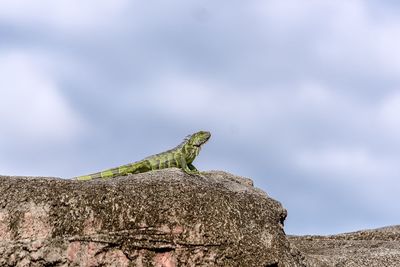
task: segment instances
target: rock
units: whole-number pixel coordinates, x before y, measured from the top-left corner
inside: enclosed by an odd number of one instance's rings
[[[56,178],[24,177],[0,177],[0,266],[157,266],[162,267],[185,266],[235,266],[290,267],[303,266],[307,259],[294,247],[290,245],[283,230],[283,222],[286,216],[286,211],[280,203],[270,198],[262,191],[253,187],[250,179],[243,178],[219,171],[211,171],[198,176],[188,175],[177,169],[168,169],[106,180],[90,181],[75,181]]]
[[[313,263],[309,262],[308,266],[312,267],[314,266],[319,267],[324,262],[324,266],[347,267],[380,267],[384,266],[391,267],[400,266],[400,226],[393,226],[372,230],[359,231],[351,233],[328,236],[290,236],[288,237],[292,245],[296,246],[302,253],[307,255],[308,260],[314,259],[318,263]]]

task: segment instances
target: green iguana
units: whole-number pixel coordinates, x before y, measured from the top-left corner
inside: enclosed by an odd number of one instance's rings
[[[175,167],[182,169],[185,173],[192,174],[197,174],[200,172],[191,164],[199,153],[202,145],[208,141],[211,135],[210,132],[204,131],[200,131],[186,137],[182,143],[176,147],[170,150],[154,155],[148,157],[142,160],[129,164],[124,165],[92,174],[71,178],[77,180],[88,180],[106,178],[112,178],[118,176],[147,172],[148,171],[161,169]]]

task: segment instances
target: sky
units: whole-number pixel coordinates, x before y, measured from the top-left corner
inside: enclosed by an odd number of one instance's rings
[[[213,135],[194,163],[199,170],[221,170],[253,179],[256,186],[281,202],[288,212],[284,230],[289,234],[331,234],[400,224],[400,93],[400,5],[395,1],[248,0],[195,1],[79,0],[45,0],[31,1],[1,0],[0,9],[0,175],[54,176],[66,178],[89,173],[132,162],[176,146],[187,135],[200,130],[209,130]]]

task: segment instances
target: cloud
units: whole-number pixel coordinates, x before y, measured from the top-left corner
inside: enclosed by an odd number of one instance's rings
[[[400,133],[400,91],[387,95],[381,102],[378,108],[378,116],[383,126],[387,131],[387,133],[392,134],[398,137]]]
[[[400,73],[400,62],[395,48],[400,45],[399,30],[400,20],[394,16],[379,16],[374,8],[363,1],[348,1],[346,2],[333,2],[328,5],[329,9],[323,10],[322,14],[327,14],[326,20],[325,34],[321,33],[315,50],[316,54],[323,64],[329,67],[330,71],[337,71],[344,74],[346,73],[351,74],[350,78],[357,78],[366,79],[366,76],[381,77],[391,77]]]
[[[102,0],[98,1],[80,1],[74,0],[70,1],[66,0],[61,0],[56,2],[49,0],[40,0],[35,2],[20,0],[15,1],[11,0],[5,0],[0,2],[0,20],[30,27],[34,27],[67,31],[76,33],[93,29],[101,26],[106,27],[108,22],[119,17],[129,2],[125,0],[106,1]]]
[[[3,51],[0,54],[0,73],[2,74],[0,80],[0,97],[1,101],[0,110],[0,123],[2,126],[0,137],[3,141],[13,139],[24,144],[42,144],[43,142],[60,141],[67,141],[76,136],[83,128],[83,124],[80,118],[72,109],[66,101],[65,97],[61,94],[62,90],[54,79],[44,72],[40,62],[40,58],[33,56],[22,51]]]
[[[154,90],[150,90],[146,93],[148,101],[154,110],[164,114],[168,117],[180,118],[182,120],[187,120],[196,119],[196,121],[207,121],[215,125],[218,124],[240,123],[243,127],[253,129],[257,125],[256,121],[260,116],[259,111],[268,109],[268,98],[265,97],[265,92],[255,92],[248,94],[240,90],[231,90],[224,84],[216,81],[196,79],[188,74],[184,76],[178,74],[174,75],[168,75],[160,79],[154,87]]]
[[[399,168],[395,168],[396,165],[381,156],[375,156],[366,149],[364,148],[355,148],[347,147],[343,148],[335,147],[328,147],[328,148],[309,150],[298,153],[295,157],[295,162],[299,168],[309,172],[318,173],[318,177],[332,178],[336,180],[336,182],[343,178],[340,182],[346,184],[351,183],[349,184],[359,183],[360,181],[366,181],[373,182],[376,177],[381,177],[381,181],[382,181],[390,177]],[[351,180],[347,180],[349,176],[353,178]],[[312,177],[317,178],[314,174]]]

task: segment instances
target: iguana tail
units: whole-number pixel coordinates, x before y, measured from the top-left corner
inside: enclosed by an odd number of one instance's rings
[[[144,161],[141,161],[130,164],[123,165],[115,168],[108,169],[103,171],[73,178],[75,180],[84,180],[105,179],[112,178],[118,176],[122,176],[130,174],[139,173],[151,170],[151,167],[148,161],[142,160]]]

